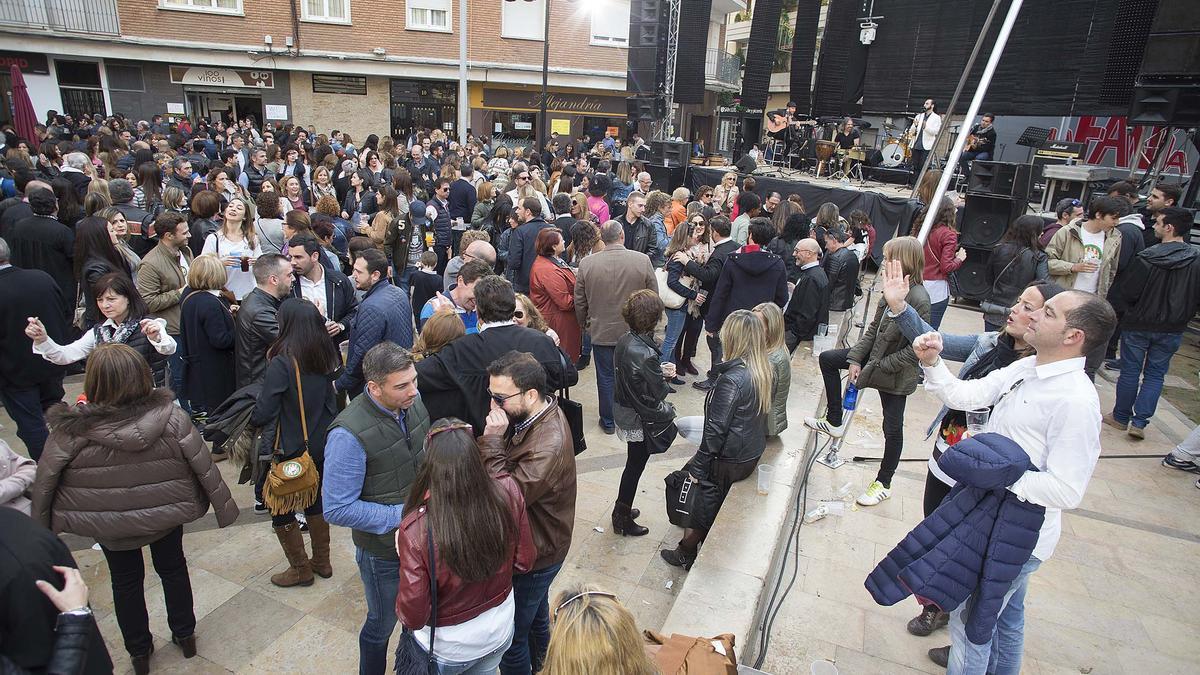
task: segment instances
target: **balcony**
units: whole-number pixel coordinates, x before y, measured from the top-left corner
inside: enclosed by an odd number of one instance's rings
[[[111,35],[119,35],[119,24],[116,0],[0,0],[0,26],[14,26],[39,30]]]
[[[719,49],[707,49],[706,53],[705,74],[706,89],[721,91],[723,90],[736,91],[740,89],[741,73],[741,61],[735,56]]]

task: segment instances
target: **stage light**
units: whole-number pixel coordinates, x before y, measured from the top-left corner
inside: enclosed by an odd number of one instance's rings
[[[865,45],[870,45],[875,40],[878,24],[872,21],[868,21],[860,24],[860,42]]]

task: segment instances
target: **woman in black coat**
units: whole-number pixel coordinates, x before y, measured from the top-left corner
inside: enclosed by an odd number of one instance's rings
[[[190,403],[194,416],[203,419],[207,413],[213,411],[232,394],[236,387],[234,349],[234,324],[228,301],[222,294],[227,279],[226,270],[220,259],[212,255],[204,255],[194,259],[188,271],[188,285],[182,297],[180,322],[181,330],[179,350],[184,363],[183,395]]]
[[[102,319],[94,297],[93,286],[98,279],[109,273],[121,273],[131,278],[133,272],[126,259],[116,247],[117,238],[106,219],[95,216],[90,216],[80,220],[76,228],[74,250],[75,277],[79,283],[79,294],[83,297],[79,304],[83,309],[83,323],[79,327],[86,330]]]
[[[674,407],[665,400],[669,390],[666,380],[675,375],[673,365],[666,374],[662,369],[663,355],[654,338],[654,331],[663,313],[664,305],[656,292],[644,289],[630,295],[623,304],[622,315],[630,330],[618,340],[614,355],[614,414],[619,438],[626,441],[628,454],[612,516],[613,531],[621,535],[640,536],[647,534],[649,529],[636,523],[632,505],[640,478],[648,461],[652,449],[662,453],[674,438],[676,431],[668,428],[675,417]]]
[[[323,471],[324,449],[328,429],[337,414],[337,397],[332,383],[340,373],[340,355],[328,337],[324,319],[315,305],[305,299],[289,298],[280,305],[278,312],[279,336],[266,354],[269,359],[258,401],[251,418],[251,424],[260,428],[274,424],[277,429],[273,442],[277,462],[299,458],[307,450],[320,475]],[[271,577],[272,584],[282,587],[313,584],[313,572],[324,578],[331,577],[329,527],[323,517],[319,483],[315,497],[303,510],[311,537],[313,553],[311,559],[306,553],[302,534],[292,508],[272,515],[272,524],[289,563],[288,569]],[[299,405],[303,399],[303,418]]]

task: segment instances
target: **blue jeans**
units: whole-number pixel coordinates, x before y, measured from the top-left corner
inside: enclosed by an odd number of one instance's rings
[[[929,324],[934,330],[938,330],[948,307],[949,301],[950,298],[931,304],[930,320]]]
[[[40,459],[49,432],[44,417],[44,411],[52,405],[61,401],[64,395],[61,377],[39,383],[33,383],[29,388],[0,388],[0,400],[17,427],[17,435],[25,445],[30,458],[36,461]]]
[[[410,296],[410,280],[412,275],[417,268],[407,265],[404,269],[399,271],[393,270],[393,282],[406,296]]]
[[[399,582],[399,562],[376,557],[356,546],[356,560],[364,587],[367,607],[367,616],[359,635],[360,662],[359,675],[385,675],[389,641],[397,621],[396,606]]]
[[[442,661],[435,656],[439,675],[492,675],[499,666],[504,655],[513,642],[511,638],[506,643],[487,655],[471,661],[461,662]]]
[[[178,351],[167,357],[168,367],[168,383],[171,389],[176,395],[176,399],[182,409],[190,414],[192,411],[190,403],[184,394],[184,367],[182,355]],[[178,342],[180,338],[179,334],[171,336]]]
[[[687,303],[679,309],[666,309],[667,322],[662,349],[663,360],[668,360],[678,365],[678,360],[675,356],[675,347],[683,332],[687,319]]]
[[[548,601],[549,588],[563,564],[558,563],[545,568],[514,576],[513,583],[515,610],[515,630],[511,645],[504,655],[500,665],[500,675],[530,675],[539,671],[546,653],[550,635]]]
[[[1024,601],[1030,576],[1043,562],[1031,556],[1025,564],[1007,592],[991,640],[981,645],[971,644],[966,635],[965,618],[974,606],[976,599],[973,595],[951,613],[949,623],[952,644],[947,669],[947,675],[1019,675],[1023,651]]]
[[[599,416],[601,425],[606,428],[613,428],[615,424],[613,414],[614,360],[615,346],[593,344],[593,349],[599,404]]]
[[[1145,428],[1156,409],[1171,359],[1181,345],[1183,333],[1173,333],[1142,331],[1122,331],[1120,342],[1121,368],[1116,387],[1116,396],[1113,414],[1115,420],[1123,424],[1127,423],[1138,428]],[[1142,383],[1139,389],[1139,377]]]

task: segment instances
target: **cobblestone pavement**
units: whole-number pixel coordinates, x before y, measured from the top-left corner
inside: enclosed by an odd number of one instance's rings
[[[1034,575],[1027,603],[1027,673],[1200,673],[1195,637],[1200,631],[1200,593],[1189,580],[1200,549],[1200,494],[1189,475],[1161,467],[1156,459],[1173,446],[1156,417],[1145,441],[1135,442],[1105,426],[1104,455],[1135,453],[1153,456],[1145,459],[1102,459],[1081,509],[1064,516],[1064,533],[1054,557]],[[348,531],[333,527],[334,577],[307,588],[275,589],[268,579],[287,565],[266,517],[253,515],[250,487],[236,486],[233,466],[220,465],[243,513],[232,527],[217,530],[211,514],[187,527],[184,540],[194,589],[199,656],[186,661],[170,643],[161,590],[147,555],[146,599],[155,638],[154,673],[353,673],[357,667],[357,633],[366,610]],[[890,501],[801,527],[799,577],[777,620],[764,670],[776,674],[806,673],[812,659],[834,659],[843,674],[940,672],[925,656],[925,649],[947,643],[945,630],[927,638],[912,638],[903,627],[918,608],[912,601],[888,608],[875,605],[861,583],[874,564],[920,520],[924,463],[906,460],[897,475]],[[579,459],[579,487],[574,542],[554,589],[583,580],[616,592],[644,628],[660,628],[686,573],[663,564],[656,551],[675,542],[681,532],[668,524],[662,507],[663,477],[684,462],[692,450],[679,445],[650,461],[636,501],[651,535],[640,538],[618,537],[610,531],[609,515],[624,459],[624,444],[595,430],[595,369],[586,369],[571,395],[585,405],[589,448]],[[91,541],[66,536],[91,588],[96,615],[119,672],[130,671],[113,611],[107,567]],[[878,456],[882,450],[878,397],[868,392],[843,454]],[[818,465],[811,476],[810,501],[829,496],[847,482],[858,492],[873,477],[873,465],[849,464],[835,472]],[[905,458],[925,459],[930,451],[922,433],[937,406],[921,391],[909,400]],[[952,308],[943,327],[964,332],[979,330],[979,314]],[[704,405],[701,393],[685,385],[672,398],[681,414],[696,414]],[[22,452],[9,417],[0,412],[0,437]],[[1112,384],[1099,383],[1103,405],[1111,407]],[[788,412],[793,425],[812,412],[793,408]],[[77,383],[68,386],[69,401],[80,391]]]

